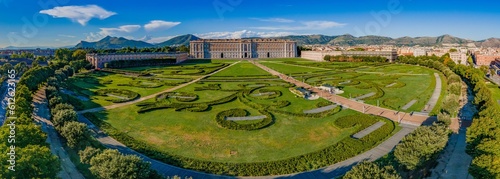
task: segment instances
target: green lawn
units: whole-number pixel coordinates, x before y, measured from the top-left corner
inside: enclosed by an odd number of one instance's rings
[[[316,119],[286,116],[275,113],[276,123],[264,129],[255,131],[243,131],[231,130],[218,127],[214,118],[217,113],[228,109],[237,108],[250,109],[238,101],[228,103],[214,107],[211,111],[199,113],[185,112],[176,112],[172,110],[158,110],[139,115],[135,111],[139,110],[135,105],[112,110],[107,113],[99,113],[100,118],[105,120],[114,127],[125,132],[130,136],[138,140],[143,141],[163,151],[173,154],[212,161],[239,162],[246,162],[269,161],[287,158],[319,150],[331,145],[352,134],[353,129],[341,130],[332,123],[339,117],[358,113],[347,109],[333,116]],[[251,111],[252,115],[259,115],[258,112]]]
[[[261,75],[265,76],[266,75],[270,75],[269,73],[256,66],[251,63],[247,61],[243,61],[229,68],[214,75],[212,75],[216,77],[220,76],[224,76],[226,77],[233,76],[257,76]]]
[[[490,83],[487,84],[487,85],[490,90],[492,93],[492,95],[493,99],[500,102],[500,86],[499,88],[496,84]]]

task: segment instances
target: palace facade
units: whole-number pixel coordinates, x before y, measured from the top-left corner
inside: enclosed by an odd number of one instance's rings
[[[161,59],[176,59],[176,63],[179,63],[183,61],[188,59],[188,54],[186,53],[126,53],[106,54],[88,53],[86,56],[86,60],[90,62],[94,68],[104,68],[104,64],[112,61],[125,60],[140,60]]]
[[[229,59],[252,58],[290,58],[297,57],[297,45],[295,41],[275,39],[201,39],[190,42],[190,57],[200,59]]]

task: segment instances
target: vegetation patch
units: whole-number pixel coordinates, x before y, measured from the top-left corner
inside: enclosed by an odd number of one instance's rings
[[[247,124],[242,124],[234,121],[228,120],[227,121],[227,117],[244,117],[248,115],[249,114],[247,110],[241,109],[229,109],[231,110],[223,111],[217,114],[216,119],[216,120],[220,127],[233,130],[248,130],[248,131],[261,129],[266,127],[272,124],[273,122],[273,117],[270,113],[263,111],[258,111],[266,116],[266,118],[261,120],[258,120],[258,122]]]
[[[121,103],[131,101],[137,99],[139,96],[139,94],[135,92],[129,90],[121,89],[101,89],[94,92],[99,96],[104,96],[106,97],[105,100],[115,103]]]

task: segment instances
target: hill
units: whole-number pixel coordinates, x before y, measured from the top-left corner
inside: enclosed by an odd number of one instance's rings
[[[299,46],[304,45],[347,45],[351,46],[362,45],[384,45],[407,46],[438,46],[452,44],[463,46],[474,44],[479,47],[500,47],[500,39],[496,38],[492,38],[480,41],[474,41],[456,37],[449,35],[444,35],[436,37],[407,37],[393,38],[381,36],[366,36],[356,37],[349,34],[337,36],[315,35],[296,35],[280,37],[274,37],[277,39],[291,40],[296,41]],[[90,42],[82,41],[74,48],[89,48],[106,49],[130,47],[144,48],[149,47],[178,46],[183,45],[188,46],[190,41],[200,39],[200,38],[191,34],[187,34],[173,38],[164,42],[160,43],[154,45],[146,42],[126,39],[122,37],[112,37],[108,36],[96,42]]]
[[[189,42],[193,40],[196,40],[201,39],[191,34],[187,34],[187,35],[178,36],[166,41],[155,45],[155,46],[159,47],[168,46],[179,46],[184,45],[189,46]]]
[[[135,47],[140,48],[153,47],[154,45],[141,41],[131,40],[121,37],[114,37],[106,36],[106,37],[96,42],[90,42],[82,41],[74,47],[77,48],[86,48],[107,49],[113,49],[127,47]]]

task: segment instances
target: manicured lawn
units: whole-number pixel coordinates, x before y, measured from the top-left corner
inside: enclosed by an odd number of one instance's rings
[[[488,86],[488,87],[492,93],[492,96],[494,100],[499,101],[500,101],[500,87],[497,86],[497,85],[490,83],[486,85]]]
[[[247,61],[243,61],[229,68],[214,75],[212,75],[216,77],[219,76],[227,76],[225,77],[232,76],[255,76],[264,75],[262,76],[271,75],[269,73],[254,65]]]
[[[100,113],[99,116],[116,128],[139,140],[144,141],[160,150],[173,154],[213,161],[240,162],[270,161],[287,158],[319,150],[335,143],[353,133],[353,129],[341,130],[332,123],[339,117],[358,113],[347,109],[333,116],[316,119],[286,116],[275,113],[276,123],[264,129],[253,131],[243,131],[231,130],[218,127],[214,118],[217,113],[228,109],[237,108],[250,109],[238,101],[229,103],[217,106],[208,112],[196,113],[182,111],[177,113],[171,109],[154,111],[143,114],[137,114],[138,107],[132,106],[111,110],[108,114]],[[259,115],[258,112],[251,111],[252,115]]]

